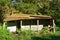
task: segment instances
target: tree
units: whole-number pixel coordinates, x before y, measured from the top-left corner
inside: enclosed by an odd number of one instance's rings
[[[60,13],[59,15],[60,11],[60,1],[56,0],[16,0],[16,1],[12,3],[11,0],[6,0],[8,1],[4,0],[1,0],[0,3],[0,9],[5,10],[3,9],[8,9],[9,7],[15,10],[19,10],[17,11],[29,14],[32,13],[30,14],[35,14],[35,13],[39,15],[40,12],[42,15],[49,15],[53,17],[56,21],[59,20],[60,20],[59,16],[60,18]],[[13,6],[10,6],[11,5]],[[2,7],[2,8],[1,9],[1,7]],[[6,13],[7,13],[7,12],[6,11]]]
[[[0,0],[0,4],[5,7],[7,8],[11,1],[12,0]]]
[[[2,20],[4,15],[6,14],[4,13],[9,6],[10,2],[10,0],[0,0],[0,22],[4,21]],[[7,13],[7,12],[6,11],[6,13]]]
[[[59,19],[60,15],[60,8],[59,10],[60,5],[60,1],[56,0],[52,0],[54,1],[45,1],[44,4],[43,8],[40,8],[41,11],[40,12],[44,15],[49,15],[53,17],[56,21],[56,23]]]

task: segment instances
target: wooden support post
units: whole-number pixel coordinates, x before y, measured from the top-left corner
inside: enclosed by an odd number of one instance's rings
[[[53,19],[50,20],[50,25],[53,30],[50,31],[56,32],[55,31],[55,23]]]
[[[22,19],[20,22],[20,26],[22,27]]]
[[[53,32],[55,32],[55,23],[53,19]]]
[[[31,32],[31,28],[32,20],[29,20],[29,25],[30,29],[29,27],[29,32]]]
[[[37,20],[37,31],[39,32],[38,28],[39,24],[39,20]]]
[[[7,28],[6,27],[6,22],[3,22],[3,29]]]

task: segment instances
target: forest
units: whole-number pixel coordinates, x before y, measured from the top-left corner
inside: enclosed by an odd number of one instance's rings
[[[60,1],[58,0],[5,0],[7,1],[4,0],[0,0],[0,14],[3,14],[1,13],[5,14],[9,14],[10,13],[6,11],[8,10],[12,10],[16,12],[22,12],[29,15],[30,14],[43,15],[49,15],[53,17],[57,25],[59,25],[60,23]],[[3,10],[5,10],[5,13],[3,13]]]

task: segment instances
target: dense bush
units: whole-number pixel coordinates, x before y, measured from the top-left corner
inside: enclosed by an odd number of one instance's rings
[[[56,25],[56,31],[60,31],[60,25]]]
[[[1,25],[0,27],[0,40],[15,40],[15,38],[13,34],[6,29],[3,29]]]
[[[32,30],[21,30],[18,34],[18,40],[59,40],[60,38],[60,32],[54,32],[56,33],[51,32],[47,32],[46,30],[48,29],[46,28],[41,31],[43,32],[39,31],[41,32],[30,31]],[[44,30],[45,30],[45,31],[44,31]]]
[[[21,30],[18,34],[18,40],[31,40],[31,37],[37,34],[33,31],[27,30]]]
[[[0,40],[59,40],[60,38],[60,31],[54,32],[56,33],[50,32],[45,31],[48,29],[46,28],[41,31],[37,32],[29,30],[20,30],[16,31],[18,32],[17,36],[16,34],[13,34],[6,29],[3,30],[2,26],[0,26]]]

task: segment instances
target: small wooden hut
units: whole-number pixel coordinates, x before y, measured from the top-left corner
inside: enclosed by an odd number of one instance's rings
[[[49,25],[55,29],[53,25],[54,25],[54,20],[51,16],[41,15],[34,15],[22,14],[11,14],[13,15],[6,16],[4,17],[3,22],[3,28],[6,28],[7,23],[9,28],[9,25],[11,25],[13,24],[19,29],[32,30],[36,30],[34,31],[38,30],[37,31],[42,29],[44,27]],[[53,30],[54,32],[56,31],[54,30]],[[9,23],[10,23],[11,24],[9,24]]]

